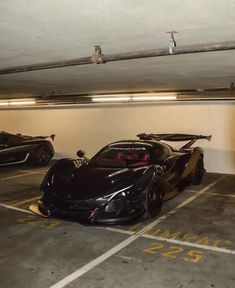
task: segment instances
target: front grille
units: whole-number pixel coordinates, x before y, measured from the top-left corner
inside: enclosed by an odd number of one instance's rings
[[[43,195],[43,200],[49,203],[54,206],[54,208],[61,210],[63,210],[87,212],[93,211],[96,207],[94,204],[86,200],[75,201],[60,199],[57,197],[48,193]]]

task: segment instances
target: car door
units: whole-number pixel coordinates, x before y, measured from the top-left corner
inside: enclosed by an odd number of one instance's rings
[[[0,166],[4,166],[9,164],[20,163],[25,161],[27,157],[28,154],[26,150],[26,147],[22,145],[22,141],[21,138],[16,135],[14,135],[6,133],[1,133],[0,136]]]
[[[168,200],[172,198],[178,194],[179,192],[177,188],[177,185],[180,181],[180,177],[183,171],[181,168],[180,170],[177,163],[181,155],[182,154],[173,153],[170,149],[170,148],[164,145],[162,145],[158,144],[154,146],[153,153],[154,164],[160,166],[160,171],[162,171],[162,175],[161,176],[164,181],[168,185],[167,192],[164,196],[164,201]]]
[[[8,145],[7,145],[10,135],[6,133],[1,133],[0,136],[0,165],[2,165],[6,163],[11,159],[8,158],[11,158],[9,154],[9,152]]]

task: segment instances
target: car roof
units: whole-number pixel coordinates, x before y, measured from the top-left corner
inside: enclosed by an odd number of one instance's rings
[[[0,135],[7,136],[10,138],[19,139],[20,141],[20,139],[24,140],[28,140],[32,138],[33,138],[33,137],[20,134],[14,134],[3,131],[2,132],[1,130]]]
[[[0,131],[0,134],[5,135],[11,136],[12,134],[9,133],[4,131]]]
[[[137,140],[123,140],[114,142],[109,144],[108,146],[112,146],[125,144],[130,145],[140,145],[152,147],[156,146],[169,147],[171,148],[171,146],[163,142],[158,141],[154,140],[141,140],[135,139]]]

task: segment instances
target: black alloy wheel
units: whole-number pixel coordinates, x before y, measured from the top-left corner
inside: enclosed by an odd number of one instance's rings
[[[199,157],[201,158],[197,161],[194,177],[193,184],[196,185],[200,185],[202,182],[205,172],[204,166],[204,162],[202,157]]]
[[[160,212],[162,207],[164,194],[162,190],[162,188],[157,185],[153,185],[149,190],[146,196],[145,206],[146,212],[147,213],[145,213],[147,217],[151,217],[153,218],[157,216]]]
[[[35,152],[34,159],[33,163],[39,166],[46,166],[50,161],[52,157],[51,149],[46,145],[40,145]]]

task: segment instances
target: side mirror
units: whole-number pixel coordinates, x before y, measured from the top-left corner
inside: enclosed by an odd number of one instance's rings
[[[80,158],[85,158],[85,151],[81,150],[78,150],[77,152],[77,156]]]

